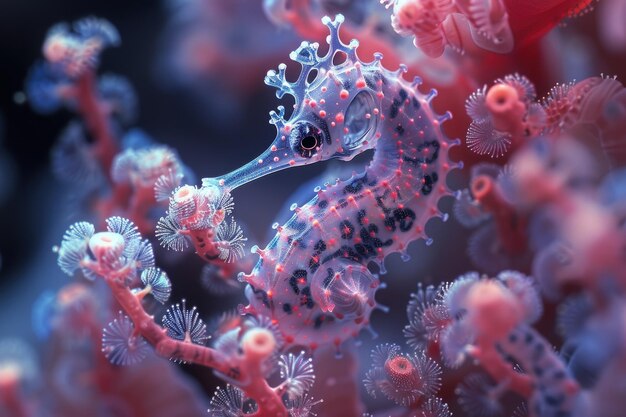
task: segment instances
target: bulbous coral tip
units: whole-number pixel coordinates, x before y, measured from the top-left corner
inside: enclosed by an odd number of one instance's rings
[[[504,337],[522,321],[523,312],[521,310],[519,303],[511,293],[501,284],[492,280],[482,280],[473,285],[467,293],[466,304],[469,312],[468,319],[481,335],[489,339],[497,340]]]
[[[493,179],[487,175],[480,175],[472,179],[471,184],[471,191],[476,201],[480,201],[493,192],[495,184]]]
[[[70,52],[65,38],[59,34],[55,34],[57,35],[52,35],[47,38],[42,48],[42,52],[44,56],[48,61],[52,63],[56,63],[60,62],[67,57]]]
[[[248,330],[241,339],[241,347],[246,357],[257,360],[261,360],[270,356],[275,350],[277,345],[275,337],[270,330],[263,328],[257,328],[259,327]]]
[[[488,90],[486,97],[486,104],[490,111],[496,113],[500,113],[510,111],[513,109],[520,98],[516,89],[510,85],[504,84],[496,84]]]
[[[97,259],[101,259],[104,257],[120,256],[123,251],[125,246],[125,242],[123,238],[120,234],[112,232],[99,232],[92,236],[89,241],[89,247],[91,251]]]
[[[401,355],[399,355],[389,359],[385,362],[385,371],[394,379],[404,378],[408,378],[412,375],[414,371],[414,367],[410,360],[405,357]]]
[[[513,86],[505,84],[496,84],[488,90],[485,100],[485,105],[491,113],[494,127],[497,130],[513,134],[521,130],[523,119],[527,109],[523,101],[521,100],[517,90]]]

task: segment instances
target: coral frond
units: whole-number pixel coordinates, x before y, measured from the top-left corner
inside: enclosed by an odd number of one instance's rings
[[[424,310],[430,306],[435,303],[436,298],[437,294],[437,289],[433,285],[429,285],[424,287],[422,283],[418,283],[417,286],[418,287],[416,292],[410,294],[410,299],[407,305],[407,315],[410,320],[417,315],[423,314]]]
[[[569,297],[562,303],[558,306],[557,315],[557,330],[561,336],[567,339],[574,337],[584,329],[585,323],[591,315],[593,311],[593,306],[589,296],[585,294],[578,295]]]
[[[287,395],[292,399],[303,396],[311,387],[315,381],[315,377],[311,358],[306,358],[305,352],[301,352],[296,356],[290,353],[286,355],[281,355],[278,361],[278,365],[280,370],[280,374],[284,381],[283,383],[286,389]]]
[[[128,246],[130,242],[135,242],[140,240],[141,236],[136,225],[131,221],[125,218],[117,216],[114,216],[106,219],[107,229],[110,232],[116,233],[121,235]]]
[[[55,175],[61,180],[89,188],[96,186],[104,178],[101,167],[92,152],[86,138],[83,126],[78,122],[74,121],[69,124],[62,133],[58,141],[54,146],[52,150],[52,169]]]
[[[507,75],[503,78],[500,78],[495,81],[495,84],[502,83],[510,86],[516,89],[519,97],[523,102],[530,103],[536,99],[536,89],[533,83],[526,77],[517,73]]]
[[[171,292],[171,283],[166,273],[158,268],[151,267],[146,269],[142,272],[140,277],[143,284],[147,287],[149,286],[150,292],[159,303],[164,304],[169,299]]]
[[[365,377],[363,381],[366,391],[372,398],[376,399],[379,388],[379,381],[384,380],[385,377],[383,369],[379,367],[372,367],[366,372]]]
[[[480,275],[475,272],[470,272],[460,276],[450,285],[445,287],[441,293],[440,298],[443,305],[445,305],[453,318],[459,318],[465,311],[464,301],[467,294],[472,285],[480,279]]]
[[[404,327],[403,332],[404,337],[407,339],[407,343],[411,348],[416,349],[423,349],[427,347],[429,340],[428,333],[425,328],[423,323],[422,316],[420,312],[416,311],[412,319],[410,319],[408,324]]]
[[[76,270],[81,267],[81,263],[87,255],[87,242],[78,240],[69,240],[62,243],[60,247],[56,249],[58,254],[57,262],[62,271],[68,275],[72,276]]]
[[[215,392],[210,402],[210,406],[208,412],[210,417],[242,417],[246,414],[243,409],[245,403],[245,399],[243,391],[228,384],[225,388],[218,387]]]
[[[421,386],[419,390],[422,396],[429,397],[435,394],[441,387],[442,370],[439,364],[423,352],[418,352],[413,356],[414,362],[417,366],[418,373],[420,378],[420,384]]]
[[[538,320],[541,316],[543,312],[543,306],[535,283],[533,279],[519,272],[510,270],[501,272],[496,278],[504,283],[509,290],[519,299],[523,308],[528,323],[532,323]]]
[[[216,235],[217,245],[220,254],[220,258],[226,262],[231,262],[244,256],[244,249],[247,239],[243,234],[241,227],[233,220],[229,221],[225,220],[216,228]]]
[[[289,417],[315,417],[318,415],[311,411],[314,406],[318,404],[323,402],[323,400],[319,400],[315,401],[312,397],[307,394],[301,396],[294,399],[286,399],[285,404],[289,413]]]
[[[426,309],[422,317],[422,322],[429,340],[436,342],[438,342],[442,332],[444,331],[451,321],[451,317],[447,308],[443,305],[435,304]]]
[[[464,381],[455,391],[458,397],[458,401],[461,407],[469,417],[494,417],[502,415],[503,410],[499,397],[501,393],[488,377],[482,374],[471,374]]]
[[[150,351],[149,345],[142,337],[135,333],[132,321],[125,315],[119,312],[117,317],[103,329],[102,342],[102,351],[112,364],[122,366],[133,365],[140,362],[147,356]]]
[[[486,120],[474,121],[471,123],[466,136],[466,143],[469,149],[480,155],[488,155],[493,158],[497,158],[505,154],[508,150],[511,143],[511,134],[495,130],[491,122]]]
[[[486,85],[471,94],[466,101],[465,106],[466,111],[470,118],[474,121],[482,120],[488,118],[490,114],[485,103],[486,97],[487,86]]]
[[[136,243],[129,252],[132,254],[132,258],[135,262],[136,268],[141,270],[155,266],[154,252],[153,251],[152,245],[149,240],[145,240]]]
[[[455,217],[459,223],[468,228],[475,227],[491,217],[491,214],[483,209],[479,203],[473,199],[468,189],[463,189],[459,194],[453,205],[453,212]]]
[[[36,112],[40,114],[47,115],[59,110],[65,103],[64,99],[60,93],[61,87],[67,81],[60,71],[56,71],[44,62],[37,62],[30,70],[26,79],[24,88],[31,108]]]
[[[182,251],[187,248],[189,244],[187,239],[181,232],[182,228],[177,221],[169,216],[161,217],[157,223],[156,228],[155,235],[162,246],[168,249],[176,251]]]
[[[400,354],[400,346],[392,343],[386,343],[384,344],[380,344],[374,347],[371,352],[370,355],[372,362],[372,366],[378,368],[383,368],[387,360]]]
[[[170,197],[174,191],[180,184],[183,177],[183,174],[170,169],[167,174],[161,175],[157,180],[154,185],[155,197],[156,201],[161,202],[168,201]]]
[[[73,25],[74,31],[79,35],[86,39],[91,38],[99,38],[106,46],[117,46],[120,42],[120,37],[119,33],[113,24],[106,20],[107,19],[97,18],[92,16],[76,21]]]
[[[227,356],[233,356],[240,352],[240,341],[239,343],[240,329],[236,328],[219,335],[212,344],[214,349],[219,351],[223,353]]]
[[[99,78],[98,85],[98,91],[102,100],[107,103],[111,113],[115,116],[123,123],[127,125],[131,123],[136,119],[138,110],[137,99],[136,95],[131,83],[125,78],[117,75],[109,74],[104,74]]]
[[[66,231],[63,237],[63,241],[75,240],[84,241],[82,242],[88,241],[95,232],[95,228],[93,224],[83,221],[72,224]]]
[[[420,410],[417,415],[417,417],[452,417],[452,413],[449,409],[449,406],[440,398],[436,397],[432,397],[427,400],[422,406]]]
[[[222,210],[225,216],[231,214],[234,207],[234,200],[231,194],[227,192],[220,193],[218,198],[213,204],[216,211]]]
[[[204,344],[208,338],[206,326],[199,316],[196,307],[188,310],[186,306],[186,300],[182,299],[182,306],[179,304],[172,306],[167,310],[162,320],[163,324],[166,328],[169,337],[189,343]]]
[[[460,322],[456,322],[446,328],[443,332],[440,343],[440,350],[443,363],[449,368],[453,369],[457,368],[463,363],[467,356],[467,349],[470,344],[474,342],[474,335],[469,327]]]

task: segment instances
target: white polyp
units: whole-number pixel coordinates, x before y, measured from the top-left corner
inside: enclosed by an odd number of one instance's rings
[[[89,247],[91,251],[98,260],[102,259],[104,257],[108,258],[115,257],[115,258],[121,255],[125,247],[124,238],[120,234],[112,232],[99,232],[92,236],[89,241]]]
[[[181,187],[174,193],[173,197],[174,201],[178,204],[183,204],[187,202],[193,198],[196,190],[193,186],[187,185]]]
[[[44,44],[43,49],[43,53],[47,60],[52,63],[56,63],[61,61],[67,57],[68,53],[68,44],[67,40],[64,36],[60,35],[54,35],[49,37]]]
[[[246,357],[255,360],[261,360],[270,356],[274,351],[276,347],[276,341],[272,332],[264,328],[254,328],[247,331],[241,339],[241,347]]]

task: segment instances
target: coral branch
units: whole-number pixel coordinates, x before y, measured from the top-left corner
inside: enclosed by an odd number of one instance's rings
[[[475,198],[488,212],[492,213],[497,226],[501,244],[511,253],[520,253],[526,249],[527,245],[526,227],[527,219],[519,215],[513,206],[503,199],[493,178],[487,175],[479,175],[472,179],[471,186],[471,191]]]
[[[122,309],[128,314],[134,325],[137,332],[156,348],[157,353],[166,357],[210,367],[225,374],[229,373],[228,359],[219,352],[210,348],[172,339],[168,337],[165,330],[154,321],[152,317],[144,309],[139,298],[119,279],[108,275],[105,280]]]
[[[510,363],[505,362],[501,355],[496,349],[493,344],[474,345],[468,348],[468,353],[479,362],[483,369],[496,381],[506,381],[507,388],[518,393],[524,398],[528,398],[532,395],[533,389],[532,380],[529,375],[516,372]]]
[[[0,405],[2,405],[2,409],[9,411],[11,417],[31,417],[32,415],[20,393],[20,388],[18,382],[13,380],[4,381],[0,380]]]
[[[118,151],[117,141],[114,136],[110,126],[105,108],[101,104],[98,99],[94,80],[95,76],[94,71],[88,70],[83,73],[78,80],[76,88],[76,97],[78,104],[78,109],[96,143],[95,148],[95,153],[98,157],[104,172],[110,175],[110,169],[114,158]]]
[[[240,387],[246,395],[258,404],[258,410],[250,416],[261,417],[287,416],[287,412],[282,400],[266,381],[258,362],[248,360],[246,355],[241,362],[231,360],[220,352],[211,348],[170,338],[162,327],[155,323],[152,317],[144,309],[141,303],[141,297],[137,297],[119,278],[112,276],[106,276],[105,280],[119,304],[132,321],[137,332],[155,347],[157,354],[167,358],[196,364],[212,368],[225,376],[234,383],[241,382]]]

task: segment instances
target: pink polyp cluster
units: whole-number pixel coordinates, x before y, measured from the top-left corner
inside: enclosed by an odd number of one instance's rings
[[[434,58],[441,56],[447,45],[459,51],[464,51],[470,43],[487,50],[502,53],[510,52],[513,48],[513,35],[509,26],[506,8],[501,0],[479,2],[462,0],[382,0],[386,7],[393,7],[392,26],[397,33],[406,36],[414,36],[414,44],[427,55]]]
[[[94,226],[85,222],[76,223],[68,229],[57,252],[59,265],[68,275],[80,268],[86,276],[104,281],[122,310],[102,332],[102,352],[110,362],[116,365],[134,365],[145,359],[150,351],[147,344],[152,344],[157,354],[181,362],[192,362],[212,368],[223,378],[236,386],[234,393],[255,402],[261,416],[287,417],[287,411],[310,407],[316,403],[307,394],[315,379],[311,360],[306,358],[304,352],[298,355],[278,355],[284,341],[275,323],[263,316],[251,317],[245,320],[240,317],[221,329],[214,343],[215,349],[203,346],[208,338],[207,329],[196,307],[188,308],[185,300],[168,308],[162,318],[163,328],[154,322],[154,316],[148,314],[143,305],[146,296],[151,295],[157,302],[166,303],[171,293],[171,283],[166,273],[153,266],[151,243],[142,240],[135,225],[126,219],[116,217],[107,220],[109,230],[96,233]],[[283,382],[276,386],[270,386],[267,379],[279,369]],[[215,397],[212,406],[217,413],[221,407]],[[223,404],[228,409],[234,407],[230,401]],[[284,402],[283,393],[290,400]]]
[[[517,46],[524,46],[543,35],[562,19],[581,15],[590,9],[591,0],[533,0],[526,2],[514,0],[381,0],[385,7],[393,7],[392,25],[396,32],[405,36],[415,36],[414,44],[427,55],[435,58],[441,56],[447,46],[460,52],[482,50],[499,53],[509,53]]]
[[[50,30],[43,46],[43,54],[49,62],[60,67],[68,76],[78,77],[86,70],[91,69],[98,63],[99,55],[105,47],[119,45],[119,35],[114,27],[105,20],[91,17],[77,21],[73,26],[73,33],[67,24],[58,24]]]
[[[376,397],[377,392],[381,392],[390,400],[400,405],[413,408],[419,403],[424,403],[430,398],[434,398],[441,385],[441,367],[423,352],[419,351],[413,354],[405,354],[400,352],[400,346],[393,344],[383,344],[376,347],[371,354],[372,366],[367,373],[364,381],[366,389],[371,396]]]
[[[199,189],[189,185],[185,185],[173,191],[169,204],[169,211],[176,220],[184,227],[189,229],[214,228],[224,220],[225,216],[225,209],[220,207],[216,207],[215,203],[216,197],[204,189]]]
[[[537,101],[535,87],[526,77],[515,74],[497,80],[489,89],[485,86],[473,93],[466,101],[466,112],[473,120],[467,132],[466,143],[471,150],[479,154],[486,154],[494,158],[502,156],[512,148],[518,147],[525,141],[542,134],[559,134],[571,132],[589,125],[596,125],[596,136],[604,148],[616,146],[619,141],[617,131],[623,127],[623,118],[608,116],[613,113],[623,114],[626,94],[623,85],[612,77],[592,77],[576,83],[557,84],[543,101]],[[615,161],[622,159],[623,150],[615,155]]]
[[[416,303],[411,320],[426,323],[428,311],[437,308],[445,310],[449,319],[442,325],[441,336],[437,342],[441,359],[448,368],[457,368],[470,357],[490,375],[496,384],[487,383],[488,379],[481,375],[472,374],[457,389],[461,406],[468,413],[476,412],[475,402],[480,401],[491,401],[495,408],[500,407],[498,397],[502,396],[502,389],[511,390],[526,398],[530,406],[537,411],[536,415],[569,415],[579,400],[577,385],[561,360],[550,348],[547,342],[529,325],[540,317],[542,307],[537,285],[533,278],[515,271],[503,271],[494,279],[474,273],[463,274],[453,282],[441,284],[437,290],[437,295],[430,290],[430,295],[422,290],[415,297]],[[375,371],[380,352],[388,352],[379,347],[372,355],[374,369],[367,376],[378,375]],[[406,336],[418,337],[419,327],[411,323]],[[516,372],[508,361],[518,363],[525,372]],[[427,328],[422,325],[421,332],[428,334]],[[370,380],[366,378],[366,388],[370,385]]]
[[[163,146],[156,146],[154,147],[136,149],[128,149],[116,156],[113,162],[112,172],[112,176],[115,181],[119,183],[130,183],[136,189],[148,189],[154,192],[155,185],[162,176],[171,177],[174,181],[179,180],[183,177],[182,166],[177,154],[170,148]],[[175,187],[179,184],[174,183],[169,186]]]
[[[157,225],[156,235],[164,246],[170,249],[181,251],[187,246],[190,239],[198,255],[211,264],[215,264],[228,269],[223,275],[229,277],[233,273],[225,264],[243,256],[243,247],[246,240],[241,229],[234,220],[225,219],[233,210],[233,200],[229,193],[225,193],[214,187],[199,187],[184,185],[173,190],[169,198],[169,205],[167,216],[161,218]]]
[[[532,83],[524,76],[514,74],[495,81],[494,85],[489,89],[485,86],[473,93],[466,102],[466,111],[473,120],[468,130],[466,144],[473,151],[479,154],[487,154],[494,158],[504,155],[512,144],[529,135],[538,131],[534,124],[542,124],[545,117],[541,108],[533,103],[536,97],[535,89]]]

